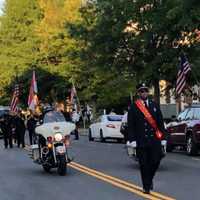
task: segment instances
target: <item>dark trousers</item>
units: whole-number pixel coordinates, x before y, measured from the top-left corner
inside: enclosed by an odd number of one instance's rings
[[[137,156],[139,161],[141,177],[142,181],[143,187],[145,190],[150,190],[150,189],[153,184],[153,179],[158,168],[160,164],[162,152],[161,150],[161,146],[151,146],[147,147],[141,147],[137,148]]]
[[[128,139],[128,132],[126,130],[124,133],[124,139],[125,145],[127,143]]]
[[[23,148],[25,147],[25,139],[24,141],[25,132],[23,131],[21,132],[17,132],[16,136],[17,134],[17,144],[19,148],[20,146],[21,143]]]
[[[4,134],[4,145],[6,149],[8,146],[9,143],[9,147],[12,148],[13,146],[12,139],[12,135],[8,134]]]
[[[76,129],[74,130],[75,140],[79,140],[79,136],[78,129]]]
[[[34,130],[29,130],[29,138],[30,144],[31,146],[34,142],[35,145],[35,134]]]

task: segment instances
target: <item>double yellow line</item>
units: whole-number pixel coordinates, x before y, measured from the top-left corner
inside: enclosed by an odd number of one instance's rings
[[[115,186],[133,193],[139,196],[141,196],[145,198],[145,199],[156,200],[175,200],[175,199],[161,194],[156,192],[151,192],[151,194],[145,194],[142,192],[142,188],[130,183],[114,177],[108,175],[103,173],[79,164],[75,162],[71,162],[71,163],[67,165],[70,166],[72,168],[77,170],[94,177],[103,181],[111,184]]]

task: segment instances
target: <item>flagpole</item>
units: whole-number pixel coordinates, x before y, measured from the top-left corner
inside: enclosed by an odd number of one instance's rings
[[[85,133],[86,126],[85,125],[85,119],[82,113],[81,108],[80,102],[79,99],[77,92],[76,93],[77,101],[79,108],[80,106],[80,112],[81,110],[80,115],[81,116],[83,120],[84,132]],[[74,89],[75,87],[75,85],[73,79],[72,80],[72,85]]]

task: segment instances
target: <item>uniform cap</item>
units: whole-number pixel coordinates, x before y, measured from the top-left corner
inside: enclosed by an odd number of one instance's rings
[[[142,84],[138,84],[136,88],[138,92],[139,91],[143,89],[148,90],[149,89],[147,85],[144,83],[140,83]]]

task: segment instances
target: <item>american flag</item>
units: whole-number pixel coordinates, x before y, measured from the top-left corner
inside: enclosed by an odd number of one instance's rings
[[[189,63],[185,55],[181,55],[181,60],[179,69],[177,77],[176,86],[176,93],[178,97],[184,89],[186,84],[186,77],[189,71],[191,71],[191,68]]]
[[[10,110],[13,112],[17,112],[18,108],[17,110],[17,106],[19,99],[19,86],[20,85],[16,84],[14,90],[13,95],[10,106]]]

